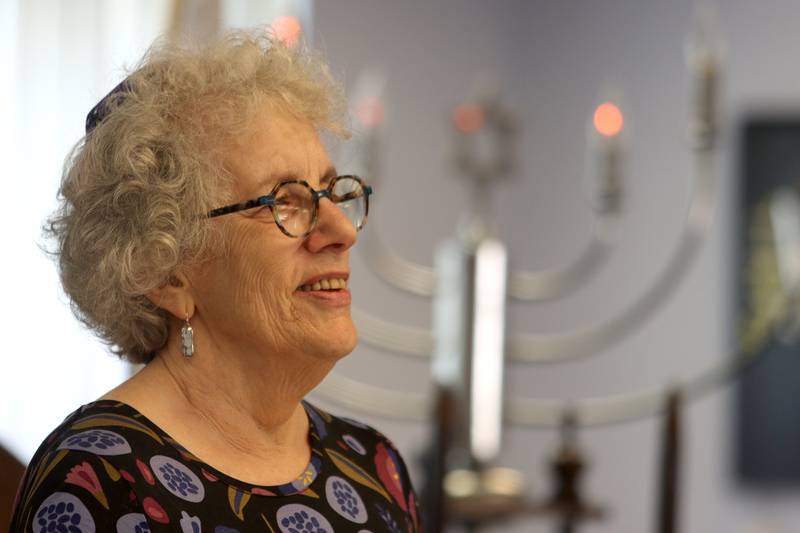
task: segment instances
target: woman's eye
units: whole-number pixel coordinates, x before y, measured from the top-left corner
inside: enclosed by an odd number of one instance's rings
[[[250,218],[256,218],[271,217],[271,213],[269,207],[270,206],[259,206],[259,207],[248,210],[247,213]]]

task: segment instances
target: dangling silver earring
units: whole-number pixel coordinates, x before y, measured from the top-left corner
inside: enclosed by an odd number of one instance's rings
[[[190,324],[188,314],[181,329],[181,346],[183,357],[190,358],[194,355],[193,329]]]

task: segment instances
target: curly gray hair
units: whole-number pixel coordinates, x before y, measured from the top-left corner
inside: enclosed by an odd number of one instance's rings
[[[110,346],[112,351],[134,363],[146,363],[167,341],[170,315],[150,302],[144,295],[165,284],[181,268],[200,261],[220,244],[212,226],[200,214],[226,201],[231,177],[222,165],[222,150],[226,140],[246,132],[256,111],[268,101],[315,125],[318,130],[346,136],[344,98],[322,59],[302,47],[290,47],[261,32],[235,31],[200,49],[163,41],[155,43],[124,83],[124,88],[101,101],[102,114],[68,156],[59,193],[60,207],[49,219],[44,230],[54,241],[61,281],[76,316]]]

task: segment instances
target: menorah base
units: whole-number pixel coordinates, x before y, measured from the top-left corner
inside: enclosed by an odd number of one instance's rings
[[[562,530],[571,530],[577,523],[601,519],[604,515],[604,509],[583,502],[574,490],[560,491],[548,501],[543,503],[526,500],[524,496],[523,478],[520,472],[506,468],[490,468],[480,471],[460,469],[449,472],[444,481],[445,504],[448,523],[458,523],[467,524],[472,528],[523,517],[538,516],[544,518],[556,518],[562,526]]]

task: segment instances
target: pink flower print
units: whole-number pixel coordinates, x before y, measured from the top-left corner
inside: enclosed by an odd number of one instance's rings
[[[136,463],[137,467],[147,483],[151,485],[155,485],[155,479],[151,471],[146,463],[137,458]]]
[[[120,473],[122,477],[123,478],[130,483],[135,483],[135,478],[128,472],[126,470],[120,469]]]
[[[84,461],[83,463],[74,466],[68,473],[64,482],[82,487],[88,491],[108,510],[109,506],[95,471],[89,463]]]
[[[379,442],[376,447],[375,462],[379,479],[386,489],[392,496],[403,511],[407,511],[407,504],[403,494],[403,490],[398,471],[396,457],[393,450],[387,448],[383,442]]]
[[[166,524],[170,522],[167,514],[154,498],[150,497],[145,497],[142,503],[145,513],[154,520],[159,523]]]
[[[212,474],[201,468],[201,472],[204,477],[208,480],[214,482],[218,481],[218,477],[217,477]]]

